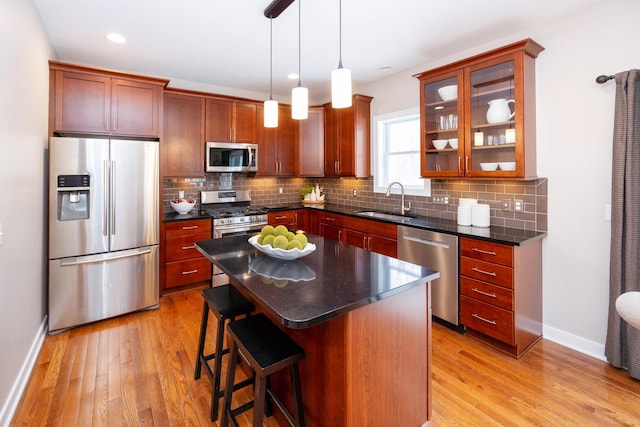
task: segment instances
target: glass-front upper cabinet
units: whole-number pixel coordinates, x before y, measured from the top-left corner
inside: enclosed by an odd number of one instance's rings
[[[461,159],[458,142],[463,133],[463,122],[460,118],[463,111],[463,105],[460,94],[461,90],[462,72],[457,72],[448,75],[440,76],[424,82],[421,94],[423,109],[421,114],[424,118],[423,125],[423,154],[421,158],[421,171],[428,171],[431,176],[456,176],[462,173]]]
[[[535,127],[535,79],[534,72],[535,58],[544,49],[530,38],[522,41],[467,59],[416,75],[421,83],[421,96],[422,148],[421,173],[423,177],[536,178]]]

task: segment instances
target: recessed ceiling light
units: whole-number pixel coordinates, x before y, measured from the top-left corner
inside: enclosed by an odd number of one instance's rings
[[[379,71],[384,72],[390,71],[392,68],[392,67],[388,65],[386,66],[381,66],[379,69]]]
[[[110,33],[108,34],[107,34],[106,38],[112,42],[121,44],[126,42],[126,38],[122,35],[117,33]]]
[[[287,77],[289,78],[287,79],[295,80],[299,78],[299,75],[296,73],[289,73]]]

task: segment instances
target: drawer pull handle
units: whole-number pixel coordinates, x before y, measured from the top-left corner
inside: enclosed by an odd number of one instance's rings
[[[490,272],[479,269],[475,267],[473,267],[472,270],[476,272],[495,277],[498,275],[494,272]]]
[[[196,229],[199,227],[197,226],[184,226],[183,225],[182,230],[187,230]]]
[[[487,251],[477,248],[473,247],[472,250],[473,251],[488,255],[495,256],[498,254],[494,251]]]
[[[195,245],[191,245],[193,246],[183,246],[182,249],[185,250],[194,249],[195,247]]]
[[[472,292],[473,291],[480,294],[490,297],[495,298],[497,297],[496,294],[492,293],[485,292],[480,290],[476,288],[472,288]]]
[[[196,268],[195,270],[185,271],[182,272],[182,275],[187,275],[197,273],[198,271]]]
[[[335,221],[335,218],[324,217],[326,218],[323,218],[327,221]]]
[[[288,217],[284,216],[277,216],[276,215],[275,220],[280,220],[285,219]]]
[[[496,325],[496,321],[486,319],[474,313],[473,312],[472,317],[473,317],[490,324],[495,325]]]

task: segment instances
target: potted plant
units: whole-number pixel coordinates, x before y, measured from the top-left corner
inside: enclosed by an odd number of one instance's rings
[[[302,198],[306,200],[310,198],[310,195],[313,191],[313,187],[311,186],[305,186],[300,189],[299,193]]]

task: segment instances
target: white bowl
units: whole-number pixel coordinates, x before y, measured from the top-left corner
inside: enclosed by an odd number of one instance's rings
[[[499,162],[499,164],[500,170],[507,171],[512,171],[516,169],[516,162]]]
[[[448,142],[448,140],[444,139],[436,139],[432,141],[433,146],[437,149],[440,150],[445,148]]]
[[[451,138],[453,139],[448,139],[448,142],[451,147],[455,149],[456,148],[458,148],[458,138]]]
[[[490,163],[480,163],[480,166],[483,171],[493,171],[497,170],[498,166],[498,163],[496,162],[492,162]]]
[[[438,94],[443,101],[448,101],[456,99],[458,95],[457,90],[457,85],[448,85],[450,86],[445,86],[438,89],[437,90]]]
[[[195,200],[189,199],[179,199],[170,201],[171,207],[179,214],[186,214],[194,208],[195,204]]]
[[[263,245],[256,243],[259,235],[255,235],[247,240],[251,245],[265,254],[271,257],[286,260],[291,260],[303,257],[317,250],[315,244],[308,242],[306,246],[302,250],[295,248],[287,250],[272,247],[271,245]]]

